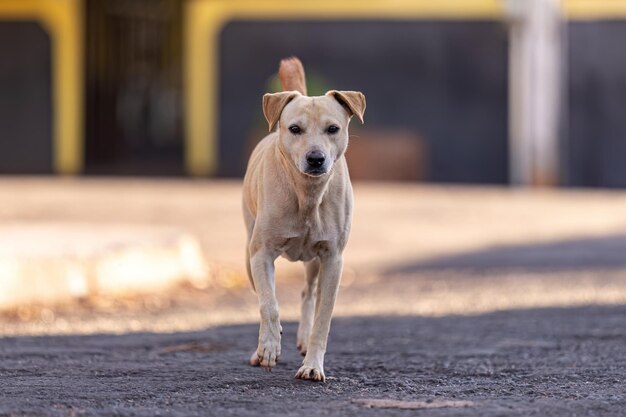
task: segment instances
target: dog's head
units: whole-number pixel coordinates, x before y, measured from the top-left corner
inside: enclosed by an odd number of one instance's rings
[[[279,147],[301,173],[313,177],[319,177],[329,173],[332,169],[335,161],[343,155],[348,145],[348,127],[351,117],[356,116],[362,124],[366,103],[363,93],[351,91],[337,91],[333,90],[328,92],[324,96],[312,97],[304,96],[295,91],[291,91],[269,94],[265,94],[263,98],[263,110],[271,132],[278,124]]]

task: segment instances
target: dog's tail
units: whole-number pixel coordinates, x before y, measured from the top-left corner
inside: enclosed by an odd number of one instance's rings
[[[297,91],[304,95],[307,95],[307,91],[304,68],[300,60],[294,56],[280,61],[279,76],[283,91]]]

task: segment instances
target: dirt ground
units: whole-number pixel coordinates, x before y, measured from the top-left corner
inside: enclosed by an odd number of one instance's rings
[[[30,306],[0,313],[0,415],[39,416],[335,415],[548,416],[624,416],[626,398],[626,192],[532,191],[491,188],[428,187],[396,184],[357,184],[355,220],[326,360],[326,384],[298,381],[293,378],[301,359],[294,348],[301,282],[300,269],[280,262],[277,287],[284,330],[282,358],[272,374],[246,364],[256,342],[258,309],[255,296],[248,288],[241,261],[244,235],[239,210],[239,184],[235,182],[13,179],[0,184],[0,223],[62,222],[104,224],[167,224],[192,232],[202,243],[213,272],[205,285],[175,287],[169,292],[121,299],[97,298],[59,306]]]

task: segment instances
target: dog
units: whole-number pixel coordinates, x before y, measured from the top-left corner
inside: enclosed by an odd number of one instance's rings
[[[263,111],[271,133],[259,142],[250,157],[243,185],[243,214],[247,232],[246,265],[249,278],[258,298],[260,310],[260,324],[258,346],[249,363],[259,365],[271,371],[280,357],[282,329],[279,320],[279,308],[275,293],[274,262],[278,256],[304,263],[306,284],[302,294],[301,318],[297,334],[297,348],[304,357],[302,365],[296,373],[296,378],[325,382],[324,361],[330,324],[343,267],[342,254],[347,242],[351,227],[353,194],[348,169],[344,155],[348,145],[348,125],[354,115],[362,124],[366,105],[365,96],[360,92],[331,90],[322,96],[310,97],[306,95],[306,84],[303,66],[297,58],[281,60],[279,72],[283,92],[264,94],[263,99]]]

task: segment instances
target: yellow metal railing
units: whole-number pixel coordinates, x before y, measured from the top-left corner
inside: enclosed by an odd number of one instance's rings
[[[0,20],[35,20],[50,34],[52,53],[52,65],[53,159],[52,164],[55,172],[63,174],[74,174],[82,171],[83,161],[83,62],[82,58],[83,32],[82,0],[0,0]]]
[[[576,20],[621,20],[626,18],[626,0],[567,0],[563,2],[564,15],[569,19]]]

